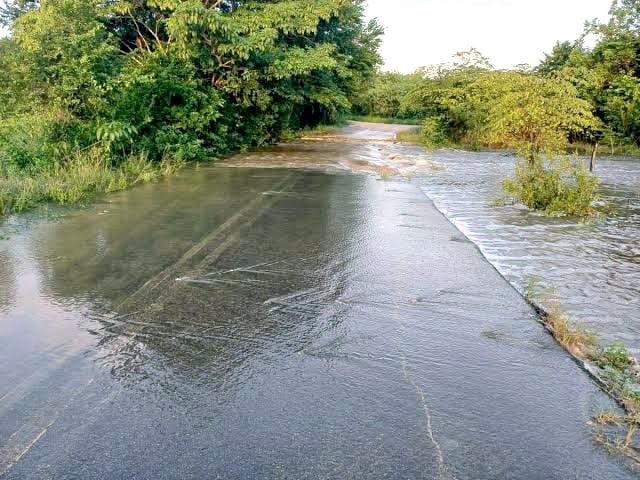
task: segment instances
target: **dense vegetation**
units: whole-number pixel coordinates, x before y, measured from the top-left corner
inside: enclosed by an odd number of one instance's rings
[[[602,143],[612,151],[637,153],[640,142],[640,3],[634,0],[617,0],[612,5],[610,18],[606,23],[592,22],[587,24],[583,36],[574,42],[559,43],[535,69],[526,66],[510,71],[496,71],[476,49],[458,54],[451,64],[422,68],[413,74],[381,73],[371,80],[368,93],[359,97],[355,109],[359,114],[422,120],[424,141],[429,146],[459,144],[472,148],[507,148],[516,150],[521,158],[515,177],[505,182],[505,192],[530,207],[553,213],[588,214],[596,194],[597,181],[581,164],[557,158],[569,150]]]
[[[635,0],[615,0],[608,23],[590,22],[579,40],[557,44],[538,67],[499,72],[476,50],[458,54],[451,64],[425,67],[409,75],[375,72],[380,60],[378,50],[382,31],[376,23],[363,21],[363,0],[0,0],[0,23],[10,29],[10,36],[0,39],[0,213],[25,209],[41,201],[76,202],[95,192],[112,191],[168,173],[186,162],[210,159],[236,149],[273,142],[303,128],[331,122],[344,113],[420,122],[425,145],[432,146],[454,143],[470,147],[513,148],[521,157],[515,177],[504,182],[505,193],[530,207],[551,213],[590,214],[598,182],[581,164],[558,158],[572,146],[602,143],[613,149],[637,149],[640,143],[640,8]]]
[[[382,31],[375,22],[363,22],[363,0],[6,0],[0,8],[0,22],[11,30],[10,37],[0,39],[0,213],[25,209],[39,201],[75,202],[94,192],[114,190],[161,175],[184,162],[203,160],[245,147],[275,141],[285,133],[332,120],[351,109],[351,101],[373,73],[380,59],[377,52]]]

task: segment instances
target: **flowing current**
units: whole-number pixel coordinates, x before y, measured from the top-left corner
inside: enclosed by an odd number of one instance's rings
[[[546,216],[517,205],[497,206],[495,200],[502,196],[501,182],[514,173],[515,155],[503,152],[473,152],[445,149],[426,152],[421,148],[392,142],[396,133],[412,127],[353,123],[349,127],[316,139],[323,141],[334,138],[340,143],[333,147],[326,143],[290,146],[231,160],[234,165],[260,167],[269,166],[334,168],[378,174],[383,178],[398,174],[417,184],[443,214],[463,232],[506,279],[522,292],[534,280],[538,292],[545,292],[538,302],[550,298],[558,300],[574,321],[583,323],[606,344],[619,340],[636,355],[640,354],[640,159],[605,157],[598,160],[596,172],[601,181],[600,192],[604,213],[595,219],[587,221]]]
[[[633,236],[637,229],[637,169],[632,162],[601,163],[608,198],[619,210],[597,223],[582,225],[539,217],[513,207],[487,207],[487,202],[514,163],[510,157],[444,151],[432,153],[393,142],[398,126],[356,124],[328,135],[241,154],[212,166],[188,169],[165,180],[103,197],[82,209],[45,207],[0,223],[0,404],[0,477],[4,480],[76,478],[285,479],[391,479],[483,480],[540,478],[629,480],[638,478],[638,468],[594,442],[593,416],[616,406],[537,322],[535,312],[464,236],[435,208],[430,195],[516,284],[535,274],[562,287],[565,301],[571,298],[599,330],[633,341],[637,277]]]
[[[446,216],[478,246],[488,260],[516,287],[523,289],[533,277],[539,279],[540,286],[554,288],[562,304],[576,320],[585,322],[604,342],[621,341],[636,354],[640,351],[640,160],[609,157],[599,161],[595,171],[601,180],[601,198],[607,205],[607,213],[594,221],[585,222],[539,215],[519,206],[493,206],[491,199],[500,196],[502,179],[514,173],[514,155],[497,152],[468,152],[453,150],[437,150],[428,155],[444,168],[430,176],[419,179],[422,188]]]

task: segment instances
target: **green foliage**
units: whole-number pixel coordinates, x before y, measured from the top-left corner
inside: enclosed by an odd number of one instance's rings
[[[9,26],[21,15],[33,9],[37,8],[40,0],[16,0],[12,1],[8,0],[2,0],[0,7],[0,26]]]
[[[122,144],[124,149],[124,144],[131,143],[133,140],[133,136],[139,131],[134,126],[117,121],[110,121],[99,125],[96,132],[97,139],[103,146],[107,152],[111,152],[118,144]]]
[[[423,119],[423,144],[430,149],[448,143],[459,143],[472,148],[484,147],[513,149],[525,160],[518,163],[515,177],[504,182],[504,189],[512,198],[532,208],[552,214],[564,214],[580,216],[590,214],[599,180],[587,173],[583,166],[555,158],[566,153],[571,141],[590,142],[602,129],[602,123],[593,113],[593,104],[581,97],[579,87],[562,76],[534,74],[525,69],[521,71],[494,71],[484,56],[474,49],[457,55],[451,64],[425,68],[410,76],[379,76],[378,85],[368,98],[378,105],[371,108],[399,116],[409,115]],[[564,44],[556,54],[559,58],[549,63],[548,71],[558,68],[563,69],[567,58],[572,58],[576,47]],[[588,92],[587,83],[594,80],[585,74],[583,88]],[[377,101],[380,88],[385,93],[384,100]]]
[[[532,159],[523,159],[517,162],[515,177],[503,181],[503,189],[508,195],[532,209],[540,210],[553,215],[564,214],[574,216],[585,216],[593,212],[592,205],[598,198],[596,191],[599,184],[598,178],[590,174],[582,162],[574,163],[567,159],[551,159],[546,161],[539,157]]]
[[[402,102],[406,95],[420,84],[422,80],[422,76],[418,73],[411,75],[404,75],[397,73],[379,72],[371,81],[366,90],[362,92],[360,97],[356,98],[353,110],[357,115],[386,118],[396,118],[401,119],[412,117],[409,113],[402,108]]]
[[[100,18],[104,13],[96,0],[51,0],[42,2],[39,8],[21,15],[12,26],[14,33],[13,37],[19,48],[16,53],[19,63],[16,69],[34,102],[67,111],[82,118],[91,118],[105,106],[105,89],[113,71],[118,68],[117,50],[114,36],[107,31]]]
[[[631,139],[636,143],[640,138],[640,79],[629,75],[621,75],[613,80],[603,97],[604,104],[602,108],[603,114],[608,126],[614,131],[619,133],[622,137]]]
[[[524,158],[532,159],[543,152],[554,156],[567,150],[569,138],[577,138],[587,135],[599,127],[597,120],[593,117],[590,104],[578,97],[575,87],[569,83],[556,79],[549,79],[512,72],[496,72],[482,76],[469,86],[468,104],[485,114],[483,137],[486,144],[516,149]]]
[[[543,76],[551,76],[561,71],[568,66],[577,64],[576,56],[585,53],[581,42],[579,41],[573,42],[565,41],[563,42],[557,42],[551,53],[545,54],[545,58],[535,69],[537,73]]]
[[[213,154],[237,146],[225,135],[228,126],[218,124],[224,102],[220,93],[212,87],[198,78],[196,70],[190,62],[171,57],[161,50],[145,54],[145,62],[132,65],[117,78],[112,96],[113,118],[106,124],[130,128],[126,140],[135,140],[135,151],[145,151],[155,160],[168,154],[188,161],[207,158]]]
[[[424,120],[421,131],[424,145],[428,148],[433,148],[444,145],[447,141],[447,130],[445,121],[442,117],[436,116],[429,117]]]
[[[623,372],[633,364],[629,353],[623,344],[619,342],[615,342],[607,348],[601,352],[596,361],[599,367],[604,369],[608,368],[612,368],[618,371]]]
[[[56,163],[64,162],[70,154],[81,149],[95,141],[93,126],[77,120],[64,111],[38,108],[32,112],[17,114],[0,122],[0,175],[19,169],[31,171],[49,167]]]
[[[640,145],[640,10],[636,0],[614,0],[607,22],[594,21],[587,24],[583,35],[575,41],[558,42],[540,64],[532,70],[527,68],[510,71],[494,71],[485,57],[475,50],[461,53],[449,64],[426,67],[409,76],[381,77],[373,83],[367,107],[372,112],[378,110],[400,117],[422,117],[438,116],[444,118],[450,140],[473,147],[488,146],[522,149],[521,138],[530,128],[519,128],[520,119],[544,126],[544,131],[536,132],[539,141],[530,140],[525,143],[534,150],[522,152],[525,156],[535,154],[536,150],[560,150],[567,142],[592,143],[597,139],[608,145],[610,151],[635,151],[632,147]],[[565,113],[569,124],[562,125],[556,120]]]
[[[566,159],[556,159],[567,150],[570,140],[590,140],[602,127],[600,121],[592,114],[593,107],[590,102],[579,97],[578,89],[573,84],[558,76],[549,77],[526,75],[513,72],[498,72],[482,77],[468,88],[472,93],[477,85],[479,92],[496,91],[497,95],[479,95],[479,103],[486,106],[486,126],[484,130],[484,144],[515,149],[524,160],[517,162],[515,178],[504,180],[503,188],[508,195],[530,208],[543,211],[550,214],[564,214],[574,216],[584,216],[592,213],[592,203],[599,198],[596,192],[599,182],[597,178],[589,173],[581,162],[573,163]],[[557,47],[556,57],[561,57],[553,62],[547,59],[548,67],[570,60],[575,47],[566,45]]]
[[[10,26],[11,36],[0,40],[0,174],[4,191],[4,210],[22,209],[29,197],[63,202],[84,197],[86,191],[54,187],[87,181],[87,193],[112,189],[103,179],[102,168],[112,168],[116,174],[115,185],[134,183],[131,159],[160,164],[168,157],[180,162],[213,158],[230,151],[279,140],[281,134],[335,121],[351,109],[352,102],[372,76],[380,60],[378,52],[382,30],[375,21],[364,22],[363,0],[279,0],[273,1],[139,0],[5,0],[0,8],[0,21]],[[100,156],[100,165],[75,160],[90,154]],[[47,189],[42,189],[31,179],[51,175]],[[69,172],[78,169],[76,178]]]

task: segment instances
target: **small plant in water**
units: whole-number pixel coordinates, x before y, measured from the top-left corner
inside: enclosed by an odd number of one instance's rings
[[[573,162],[566,158],[545,160],[540,156],[527,159],[520,159],[516,165],[516,172],[513,178],[506,179],[503,183],[503,189],[508,196],[530,208],[541,211],[551,215],[567,215],[581,217],[589,216],[594,213],[593,203],[600,199],[596,191],[599,185],[599,179],[591,174],[581,162]]]
[[[532,277],[524,288],[524,293],[527,299],[534,304],[544,306],[545,309],[541,319],[560,344],[576,357],[585,361],[591,361],[602,371],[596,374],[604,388],[624,409],[624,413],[618,413],[612,410],[601,411],[594,418],[594,434],[596,439],[612,452],[620,453],[640,464],[639,451],[635,443],[640,421],[640,367],[621,342],[617,342],[605,348],[599,347],[597,337],[582,326],[571,321],[559,302],[555,291],[552,287],[539,294],[539,277]]]
[[[556,292],[553,287],[548,288],[541,293],[538,293],[540,279],[532,276],[525,288],[525,295],[528,300],[534,304],[545,307],[542,312],[541,319],[559,343],[574,356],[583,359],[588,359],[593,358],[597,349],[598,341],[597,336],[583,325],[572,321],[567,313],[561,305]]]
[[[532,302],[535,300],[540,283],[540,277],[534,275],[534,276],[530,277],[527,283],[524,288],[524,293],[526,299]]]
[[[624,422],[624,418],[616,412],[612,410],[607,410],[599,413],[594,417],[594,421],[599,425],[612,425],[621,426]]]
[[[612,368],[618,371],[623,372],[633,365],[633,361],[623,344],[619,342],[615,342],[606,349],[602,351],[596,359],[596,364],[603,369]]]

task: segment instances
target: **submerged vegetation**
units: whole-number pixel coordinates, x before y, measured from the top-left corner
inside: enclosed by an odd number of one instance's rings
[[[566,158],[544,160],[541,156],[530,160],[521,160],[517,162],[515,176],[503,181],[503,189],[506,194],[532,209],[543,211],[551,215],[564,214],[575,216],[584,216],[590,214],[593,210],[593,202],[599,199],[597,188],[599,184],[598,178],[591,174],[583,164],[578,162],[572,162]]]
[[[350,111],[351,103],[380,61],[377,51],[382,31],[375,21],[364,22],[362,0],[282,0],[278,1],[194,0],[0,0],[0,21],[11,33],[0,41],[0,207],[3,212],[20,211],[41,201],[74,202],[98,192],[107,192],[156,178],[187,162],[209,160],[231,151],[276,141],[302,129],[330,122]]]
[[[505,148],[515,151],[520,159],[516,176],[505,183],[505,192],[516,201],[547,213],[583,216],[592,213],[591,205],[596,198],[597,179],[581,165],[581,160],[567,160],[566,152],[580,150],[595,154],[599,143],[613,152],[638,152],[640,144],[640,60],[636,52],[640,39],[640,9],[635,1],[617,0],[612,5],[610,19],[605,23],[595,21],[587,24],[583,36],[574,42],[559,43],[537,67],[522,66],[514,70],[495,70],[482,54],[475,49],[457,54],[451,63],[421,68],[412,74],[380,73],[370,81],[369,92],[358,98],[355,109],[360,115],[393,117],[399,119],[422,119],[423,143],[429,147],[460,145],[466,148]],[[595,39],[595,46],[588,47],[587,37]]]
[[[558,342],[577,359],[586,363],[588,370],[596,377],[600,384],[618,403],[624,409],[624,413],[613,411],[602,411],[595,416],[595,437],[611,450],[625,455],[640,463],[640,453],[637,443],[637,432],[640,425],[640,366],[637,361],[619,341],[605,347],[601,345],[597,336],[582,325],[572,321],[561,305],[553,288],[540,291],[538,278],[532,278],[525,288],[525,296],[541,312],[541,320]],[[617,428],[607,429],[612,426]]]

